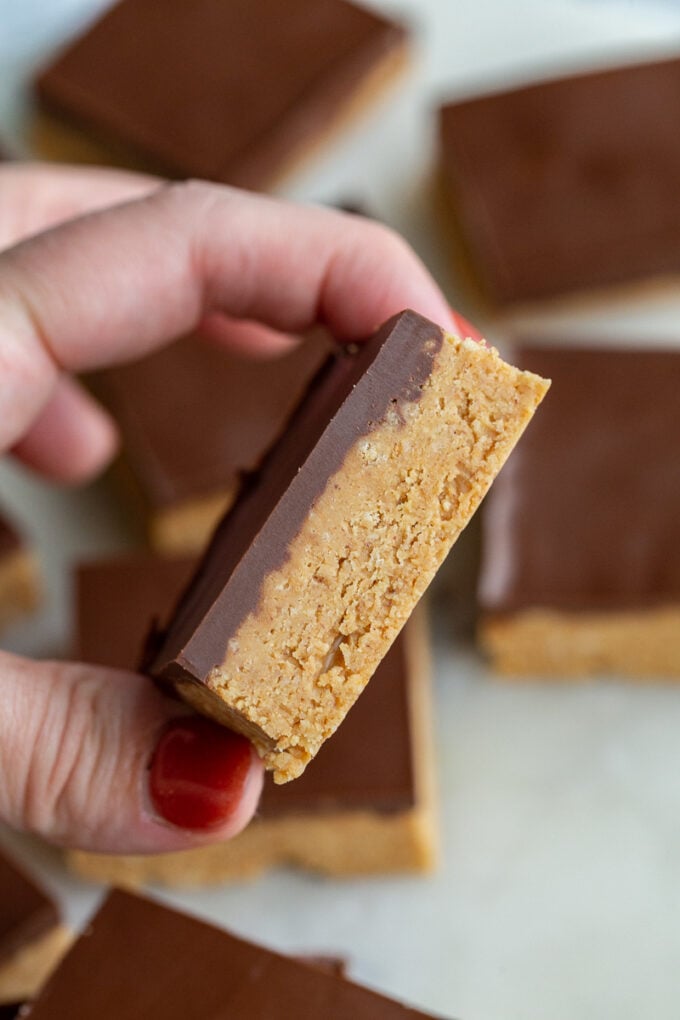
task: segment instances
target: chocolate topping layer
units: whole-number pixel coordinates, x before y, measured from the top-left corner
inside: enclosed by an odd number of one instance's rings
[[[162,508],[190,498],[237,486],[241,473],[254,470],[287,421],[308,382],[328,355],[328,344],[318,336],[294,348],[290,353],[274,359],[252,360],[210,346],[190,337],[134,364],[108,369],[90,376],[96,394],[109,409],[121,428],[126,458],[151,507]]]
[[[485,505],[480,597],[484,610],[501,613],[537,607],[576,611],[630,609],[680,603],[680,459],[677,452],[680,433],[680,351],[523,347],[516,352],[516,364],[553,378],[550,397],[494,486]]]
[[[59,917],[56,905],[46,893],[41,890],[25,872],[7,858],[4,853],[0,853],[0,966],[17,951],[48,931],[59,923]]]
[[[21,544],[20,537],[11,523],[5,518],[0,515],[0,558],[20,548]]]
[[[350,712],[343,726],[326,742],[312,764],[296,782],[277,787],[267,774],[259,812],[265,818],[287,814],[345,810],[400,811],[409,809],[415,802],[409,702],[409,660],[407,652],[410,632],[407,624],[361,697]],[[189,559],[168,559],[133,553],[119,558],[82,565],[77,572],[77,651],[82,660],[123,669],[135,669],[146,634],[152,619],[165,620],[170,612],[196,561]]]
[[[259,1020],[312,1017],[327,1020],[420,1018],[427,1016],[314,967],[266,950],[153,902],[115,889],[47,984],[28,1014],[35,1020],[73,1020],[101,1020],[112,1015],[118,1020],[157,1017],[166,1020],[227,1020]]]
[[[428,378],[445,336],[439,326],[408,310],[391,319],[353,353],[343,352],[330,358],[310,386],[284,434],[268,454],[258,474],[251,477],[233,508],[222,520],[195,575],[166,631],[158,635],[148,663],[151,674],[168,679],[203,679],[212,668],[222,662],[230,639],[246,616],[257,608],[262,586],[268,574],[285,562],[288,547],[299,531],[313,505],[354,444],[384,418],[389,410],[398,415],[401,404],[418,399],[422,385]]]
[[[121,0],[42,74],[37,84],[39,97],[47,107],[110,140],[120,143],[170,176],[196,176],[254,189],[267,186],[296,151],[312,143],[326,130],[329,119],[350,99],[358,84],[387,54],[403,44],[406,32],[397,23],[341,0]]]
[[[133,552],[115,557],[79,564],[75,574],[75,636],[73,654],[79,660],[118,669],[136,670],[142,658],[147,635],[151,627],[166,621],[196,566],[196,557],[164,557],[144,552]]]
[[[680,58],[544,82],[451,104],[441,110],[441,164],[458,223],[475,266],[491,299],[499,303],[537,298],[646,276],[678,272],[680,263],[680,136],[677,129],[677,111],[680,100]]]

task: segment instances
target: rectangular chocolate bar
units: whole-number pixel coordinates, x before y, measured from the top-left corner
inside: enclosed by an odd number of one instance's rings
[[[154,1016],[166,1020],[184,1020],[188,1017],[232,1017],[241,1020],[262,1020],[266,1017],[318,1017],[327,1020],[367,1019],[374,1020],[427,1020],[427,1015],[307,964],[280,955],[151,901],[114,889],[27,1013],[31,1020],[103,1020],[110,1015],[120,1020]]]
[[[150,650],[148,669],[195,706],[249,736],[279,783],[295,778],[336,728],[367,683],[540,402],[547,383],[504,364],[495,351],[470,339],[454,337],[412,311],[395,316],[354,352],[332,357],[316,378],[283,435],[218,528],[196,574],[174,616]]]
[[[680,260],[680,137],[677,130],[677,99],[680,88],[680,59],[674,58],[565,77],[452,102],[440,109],[440,160],[443,182],[455,227],[485,293],[492,303],[501,306],[654,278],[677,277]]]
[[[70,937],[60,921],[58,908],[52,898],[16,863],[7,856],[4,851],[0,851],[0,1003],[7,1004],[26,1000],[34,995],[67,947]]]
[[[176,885],[213,882],[253,875],[272,867],[292,864],[322,872],[342,875],[429,869],[435,856],[436,830],[432,789],[432,738],[429,705],[429,661],[424,630],[423,608],[412,618],[379,667],[363,698],[354,706],[344,725],[322,749],[312,767],[296,783],[276,787],[268,775],[257,816],[245,832],[228,842],[183,853],[125,857],[73,852],[67,856],[71,865],[86,878],[131,886],[156,880]],[[166,620],[194,564],[191,559],[167,559],[137,553],[81,565],[76,573],[76,653],[86,661],[117,668],[134,669],[152,619]]]
[[[37,566],[33,556],[26,547],[20,535],[12,523],[0,513],[0,628],[4,628],[17,619],[35,609],[39,598],[39,587]]]
[[[483,514],[483,548],[479,592],[481,610],[480,639],[495,668],[505,673],[561,677],[607,671],[636,676],[680,676],[680,474],[677,441],[680,430],[680,350],[566,347],[544,348],[525,345],[518,348],[515,359],[522,367],[553,377],[552,397],[491,493]]]
[[[122,435],[124,468],[129,488],[141,509],[150,542],[157,550],[178,552],[201,549],[219,519],[234,499],[244,473],[254,470],[273,441],[277,438],[309,381],[329,353],[326,342],[317,337],[299,345],[287,355],[269,360],[254,360],[210,346],[190,337],[135,363],[105,370],[89,377],[96,394],[116,419]]]
[[[46,68],[37,81],[38,100],[53,117],[35,133],[43,155],[102,161],[102,151],[71,138],[55,118],[104,143],[119,162],[180,178],[195,176],[257,190],[271,185],[329,134],[354,107],[380,89],[403,65],[407,36],[403,26],[371,10],[340,0],[261,0],[120,0]]]

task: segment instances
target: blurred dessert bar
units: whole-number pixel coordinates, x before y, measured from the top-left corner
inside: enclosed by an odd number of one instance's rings
[[[680,350],[586,349],[570,346],[551,349],[525,345],[514,353],[518,365],[553,377],[550,400],[496,484],[484,508],[482,563],[479,590],[481,608],[480,639],[495,668],[504,673],[560,677],[605,672],[643,677],[654,676],[680,677],[680,399]]]
[[[151,545],[160,551],[190,551],[202,548],[218,520],[234,500],[244,473],[254,470],[287,421],[306,386],[329,352],[327,342],[315,336],[280,358],[255,360],[238,356],[190,337],[133,364],[107,369],[89,376],[92,388],[117,421],[122,437],[121,477],[132,501],[141,513]]]
[[[46,68],[36,81],[39,101],[50,117],[37,123],[36,144],[45,157],[111,162],[113,157],[123,164],[173,177],[199,177],[253,189],[267,188],[322,142],[355,109],[372,98],[405,64],[407,34],[403,26],[371,10],[340,0],[120,0]]]
[[[71,936],[61,922],[57,905],[32,879],[19,865],[11,860],[4,850],[0,849],[0,1004],[8,1006],[32,998],[68,947]]]
[[[265,1017],[316,1017],[333,1020],[370,1018],[374,1020],[428,1020],[426,1015],[311,965],[267,950],[153,901],[113,889],[90,923],[86,933],[77,941],[30,1010],[31,1020],[100,1020],[113,1014],[117,1020],[136,1020],[140,1017],[162,1017],[166,1020],[184,1020],[188,1017],[233,1017],[242,1020],[260,1020]]]
[[[278,788],[268,775],[258,815],[243,833],[226,843],[173,854],[124,857],[72,852],[67,857],[72,867],[86,878],[127,885],[158,881],[173,885],[209,883],[250,876],[272,867],[290,864],[326,873],[345,875],[428,869],[433,863],[436,847],[436,826],[432,786],[432,737],[429,701],[429,660],[422,607],[409,622],[344,723],[299,782]],[[156,558],[141,553],[81,565],[76,576],[76,651],[83,660],[117,668],[135,669],[151,620],[166,619],[188,576],[193,561]]]
[[[356,350],[331,355],[300,404],[287,429],[220,525],[171,621],[149,650],[148,670],[199,709],[251,738],[277,783],[296,778],[339,724],[364,688],[525,427],[548,387],[544,380],[506,365],[494,350],[469,338],[454,337],[415,312],[397,314]]]
[[[680,91],[680,58],[638,65],[627,65],[491,93],[450,103],[440,110],[440,169],[449,215],[445,219],[487,300],[498,308],[637,282],[677,280],[680,261],[680,136],[677,129],[677,98]]]
[[[21,537],[12,523],[0,514],[0,630],[4,628],[17,619],[35,609],[39,600],[39,592],[38,569],[32,553],[26,547]]]

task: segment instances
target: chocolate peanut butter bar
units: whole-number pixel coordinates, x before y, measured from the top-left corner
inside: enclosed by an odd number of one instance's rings
[[[148,670],[198,709],[247,734],[279,783],[296,777],[341,722],[382,659],[532,415],[548,384],[503,363],[495,351],[470,339],[451,336],[425,318],[408,311],[395,316],[355,351],[332,356],[316,377],[287,429],[219,526],[193,580],[167,628],[157,634],[149,653]]]
[[[113,156],[126,165],[180,178],[195,176],[253,189],[267,188],[326,138],[354,108],[367,101],[403,67],[408,35],[401,25],[373,11],[342,0],[192,0],[120,0],[46,69],[37,81],[38,98],[51,119],[35,133],[43,155],[110,162]]]
[[[39,598],[38,570],[33,556],[25,545],[19,533],[8,519],[0,515],[0,630],[17,619],[35,609]]]
[[[328,354],[327,342],[316,336],[280,357],[257,361],[212,347],[190,337],[135,363],[105,370],[88,377],[94,391],[116,419],[122,435],[121,480],[126,483],[126,490],[141,513],[151,545],[162,552],[201,550],[220,517],[235,498],[244,472],[253,471],[283,428],[310,379]]]
[[[440,158],[442,181],[452,216],[451,230],[462,242],[484,296],[498,307],[659,278],[677,277],[680,258],[680,139],[677,129],[677,99],[680,88],[680,59],[674,58],[545,81],[452,102],[440,110]]]
[[[429,699],[429,664],[423,607],[418,609],[384,659],[365,693],[350,712],[345,723],[321,751],[311,767],[296,783],[276,787],[268,775],[256,818],[243,833],[228,842],[180,853],[125,857],[75,852],[68,854],[69,864],[84,877],[124,886],[158,881],[173,885],[211,883],[254,875],[274,866],[293,865],[329,874],[351,875],[429,869],[435,856],[436,825],[432,786],[432,738]],[[164,559],[138,553],[81,565],[76,574],[77,654],[87,661],[117,668],[135,668],[151,620],[166,620],[192,568],[191,559]]]
[[[70,935],[62,925],[56,904],[17,863],[13,863],[4,851],[0,851],[0,1004],[11,1004],[31,998],[38,990],[69,944]]]
[[[310,965],[267,950],[152,901],[114,889],[27,1013],[31,1020],[60,1020],[76,1016],[81,1020],[100,1020],[113,1012],[117,1020],[132,1020],[144,1016],[176,1020],[228,1017],[244,1020],[262,1020],[266,1017],[322,1017],[326,1020],[369,1017],[373,1020],[428,1020],[426,1015]]]
[[[520,347],[515,355],[518,365],[553,377],[550,400],[494,488],[484,509],[482,562],[479,589],[481,611],[480,640],[497,671],[510,674],[563,677],[605,672],[641,677],[680,677],[680,475],[677,438],[680,434],[680,350],[579,348],[572,345],[555,348]]]

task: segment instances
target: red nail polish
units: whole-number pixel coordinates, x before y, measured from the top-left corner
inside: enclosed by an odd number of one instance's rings
[[[151,759],[149,781],[150,796],[154,809],[165,820],[179,827],[197,830],[207,830],[220,827],[229,819],[239,804],[247,779],[251,763],[251,744],[246,738],[199,716],[189,716],[171,722],[161,736]]]
[[[457,331],[461,336],[471,338],[484,346],[488,345],[480,332],[465,318],[456,310],[452,308],[451,310],[456,326]]]

